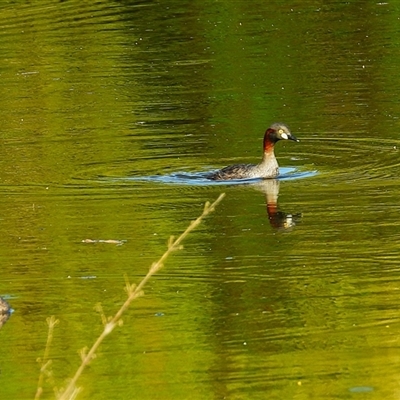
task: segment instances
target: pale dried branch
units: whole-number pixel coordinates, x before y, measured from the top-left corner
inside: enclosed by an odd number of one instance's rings
[[[131,285],[125,276],[125,290],[129,296],[114,316],[105,324],[102,332],[88,352],[81,350],[81,364],[65,390],[59,395],[59,400],[70,400],[72,396],[76,396],[79,390],[75,385],[86,367],[95,356],[96,351],[106,336],[114,330],[115,326],[119,325],[123,314],[128,308],[133,300],[143,295],[143,288],[152,276],[160,270],[163,266],[165,261],[172,252],[182,248],[181,244],[188,234],[200,224],[203,218],[215,210],[215,208],[222,200],[225,194],[221,194],[215,202],[211,204],[206,201],[202,214],[196,220],[192,221],[183,233],[178,238],[171,236],[168,241],[167,245],[167,249],[160,259],[152,264],[146,276],[140,282],[137,286]],[[103,324],[104,320],[102,316]]]

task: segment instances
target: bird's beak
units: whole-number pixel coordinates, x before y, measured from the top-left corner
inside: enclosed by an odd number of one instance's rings
[[[290,134],[289,136],[288,134],[288,139],[291,140],[296,141],[294,142],[298,142],[301,141],[294,136],[294,135]]]

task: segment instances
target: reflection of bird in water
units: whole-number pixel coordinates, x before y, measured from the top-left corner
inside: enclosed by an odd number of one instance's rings
[[[10,306],[4,299],[0,297],[0,329],[8,319],[12,311],[11,307]]]
[[[278,204],[278,200],[280,184],[279,180],[273,179],[269,179],[258,182],[252,185],[252,186],[261,191],[265,194],[266,198],[266,203],[268,217],[271,225],[275,228],[285,230],[289,229],[293,227],[301,221],[302,214],[300,213],[295,214],[279,211]]]
[[[264,136],[263,149],[264,151],[262,161],[258,164],[239,164],[226,167],[207,176],[208,179],[217,180],[249,179],[256,178],[261,178],[265,179],[270,178],[275,178],[279,173],[279,167],[274,152],[274,144],[280,140],[292,140],[298,142],[299,140],[292,134],[287,126],[281,123],[273,123],[266,131]]]

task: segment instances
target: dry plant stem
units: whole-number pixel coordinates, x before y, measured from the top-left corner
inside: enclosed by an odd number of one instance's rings
[[[82,351],[81,355],[82,361],[73,378],[72,378],[64,392],[60,394],[59,400],[66,400],[71,398],[71,394],[76,390],[76,383],[85,368],[95,356],[95,354],[98,348],[107,335],[111,333],[119,321],[120,321],[123,314],[128,308],[133,300],[139,297],[143,294],[142,290],[151,277],[163,267],[163,263],[172,252],[181,249],[181,244],[188,234],[200,224],[203,218],[215,210],[215,208],[222,200],[225,195],[223,192],[213,204],[206,202],[203,212],[196,220],[190,222],[189,226],[186,229],[178,238],[171,237],[168,243],[168,247],[166,251],[159,260],[153,263],[148,273],[137,286],[127,284],[128,297],[124,303],[114,316],[105,324],[103,332],[100,335],[87,353]]]
[[[58,324],[59,320],[56,320],[54,316],[49,317],[51,318],[47,318],[47,322],[49,327],[46,345],[43,357],[42,359],[38,359],[39,362],[41,362],[41,366],[39,378],[38,380],[37,391],[34,399],[37,400],[39,399],[43,391],[42,387],[44,379],[45,373],[50,371],[47,370],[51,362],[48,358],[49,357],[50,347],[53,336],[54,327]]]

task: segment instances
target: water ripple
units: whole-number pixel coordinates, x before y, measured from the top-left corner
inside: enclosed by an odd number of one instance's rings
[[[224,181],[216,181],[205,178],[211,171],[205,172],[178,172],[165,175],[157,175],[137,177],[131,177],[121,178],[118,180],[129,181],[143,181],[158,182],[168,184],[195,185],[229,185],[248,184],[262,181],[262,178],[244,179],[240,179]],[[316,175],[318,171],[300,171],[292,167],[280,168],[280,174],[277,180],[290,180],[301,179],[311,177]]]

